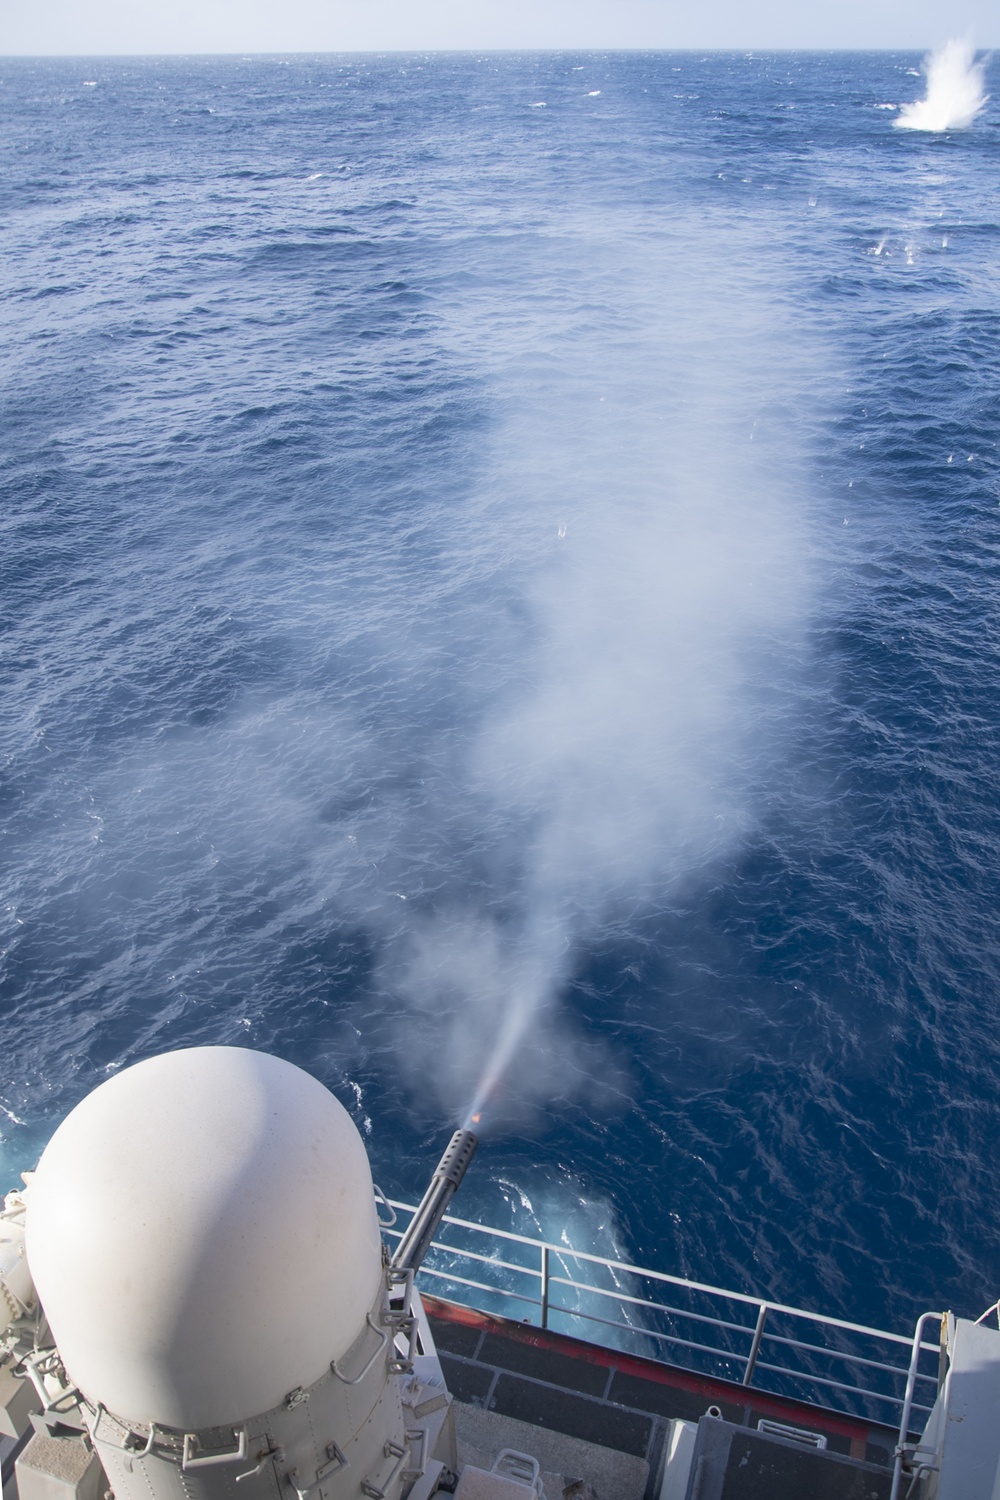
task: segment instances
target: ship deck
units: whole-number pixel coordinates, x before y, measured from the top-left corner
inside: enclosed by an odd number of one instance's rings
[[[515,1448],[535,1456],[541,1465],[547,1500],[558,1500],[581,1479],[598,1500],[661,1500],[672,1421],[695,1423],[708,1416],[711,1442],[726,1449],[715,1461],[721,1484],[702,1485],[704,1500],[816,1500],[887,1500],[896,1432],[882,1425],[598,1345],[424,1294],[422,1298],[442,1370],[453,1397],[460,1461],[488,1469],[501,1448]],[[821,1450],[757,1429],[761,1420],[822,1438],[826,1446]]]

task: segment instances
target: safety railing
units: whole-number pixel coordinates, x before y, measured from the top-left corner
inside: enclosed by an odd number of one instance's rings
[[[921,1429],[937,1390],[939,1345],[914,1338],[815,1313],[523,1235],[446,1215],[417,1278],[423,1289],[461,1303],[701,1373],[897,1428],[904,1413],[908,1430]],[[389,1199],[400,1218],[382,1231],[392,1243],[401,1239],[414,1206]]]

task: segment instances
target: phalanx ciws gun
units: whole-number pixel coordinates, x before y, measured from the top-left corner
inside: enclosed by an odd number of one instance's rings
[[[433,1175],[426,1191],[392,1258],[391,1265],[394,1270],[415,1272],[419,1269],[448,1206],[461,1182],[478,1146],[478,1136],[468,1129],[457,1129],[453,1135]]]

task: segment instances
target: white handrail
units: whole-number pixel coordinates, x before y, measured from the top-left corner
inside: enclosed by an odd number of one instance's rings
[[[631,1275],[636,1275],[758,1307],[764,1299],[609,1258],[589,1252],[577,1251],[556,1243],[477,1224],[445,1214],[441,1222],[490,1236],[540,1248],[546,1245],[551,1254],[583,1260]],[[814,1320],[825,1325],[911,1347],[912,1339],[906,1336],[786,1305],[768,1301],[770,1312]],[[445,1252],[460,1255],[465,1253],[460,1247],[435,1241],[438,1248]],[[413,1213],[416,1206],[389,1199],[390,1206]],[[517,1267],[529,1274],[540,1275],[531,1267]]]
[[[756,1369],[865,1400],[875,1400],[898,1410],[929,1410],[915,1401],[916,1380],[935,1381],[917,1368],[920,1350],[937,1348],[916,1338],[783,1304],[537,1238],[444,1215],[439,1233],[449,1226],[497,1241],[529,1247],[537,1257],[536,1264],[519,1264],[436,1238],[433,1248],[443,1255],[527,1277],[540,1284],[538,1297],[497,1284],[491,1285],[425,1263],[420,1274],[476,1292],[502,1296],[541,1309],[541,1327],[548,1327],[550,1312],[671,1344],[743,1366],[743,1384],[751,1387]],[[659,1315],[707,1325],[750,1340],[749,1355],[624,1322],[602,1318],[595,1313],[550,1302],[552,1287],[564,1286],[575,1292],[612,1300],[626,1306],[646,1309]],[[904,1346],[912,1355],[909,1368],[781,1334],[764,1323],[781,1316],[807,1321],[820,1328],[855,1335],[878,1343]],[[906,1381],[905,1394],[871,1391],[857,1383],[814,1373],[791,1364],[777,1365],[758,1358],[762,1345],[781,1346],[813,1358],[819,1357],[882,1372]],[[625,1289],[627,1278],[639,1278],[755,1310],[755,1323],[740,1323],[636,1295]],[[603,1267],[614,1277],[620,1276],[624,1284],[614,1288],[551,1273],[552,1258]],[[392,1208],[413,1215],[415,1206],[398,1200],[388,1200]],[[401,1238],[402,1230],[388,1228],[384,1232],[392,1239]]]
[[[937,1320],[939,1325],[945,1315],[938,1312],[926,1312],[918,1319],[912,1341],[912,1347],[898,1435],[894,1458],[893,1476],[890,1492],[890,1500],[897,1500],[901,1485],[904,1459],[906,1452],[910,1418],[915,1405],[914,1396],[921,1349],[936,1347],[923,1342],[924,1328],[928,1321]]]

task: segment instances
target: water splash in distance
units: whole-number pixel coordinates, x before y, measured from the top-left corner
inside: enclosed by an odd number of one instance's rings
[[[984,63],[975,61],[975,50],[969,38],[953,38],[926,59],[927,92],[923,99],[902,106],[900,114],[893,122],[895,128],[936,132],[968,127],[981,112],[988,98],[984,90]]]

